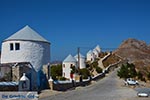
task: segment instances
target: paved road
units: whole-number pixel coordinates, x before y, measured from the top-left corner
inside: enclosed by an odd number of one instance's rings
[[[149,100],[150,98],[140,98],[135,95],[138,93],[131,88],[123,86],[122,80],[119,79],[116,75],[116,71],[117,73],[116,69],[115,71],[109,74],[108,76],[101,80],[95,83],[94,83],[91,85],[84,87],[79,87],[75,90],[65,92],[49,96],[50,97],[41,98],[38,100]]]

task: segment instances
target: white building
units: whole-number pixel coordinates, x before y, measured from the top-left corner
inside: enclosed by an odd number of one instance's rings
[[[94,48],[99,52],[97,53],[101,53],[101,49],[99,45],[98,45]]]
[[[72,71],[71,67],[73,66],[77,67],[77,61],[72,55],[68,55],[63,62],[62,68],[63,66],[62,70],[63,68],[63,74],[62,72],[63,75],[62,76],[66,78],[71,79],[71,69]]]
[[[85,57],[81,54],[79,52],[79,60],[80,58],[79,63],[80,63],[79,68],[81,69],[86,68],[85,61]],[[75,56],[74,57],[77,61],[78,62],[78,54]],[[76,64],[78,65],[78,63]]]
[[[93,49],[94,58],[98,58],[99,56],[99,52],[95,49]]]
[[[14,34],[8,38],[4,40],[2,44],[1,61],[2,64],[7,63],[25,62],[29,62],[33,65],[34,69],[38,72],[40,69],[41,71],[41,67],[46,64],[50,61],[50,42],[49,42],[42,37],[36,32],[28,26],[25,26],[25,27]]]
[[[86,56],[86,61],[94,62],[93,61],[95,60],[93,51],[91,50],[89,50]]]
[[[101,53],[101,50],[99,45],[97,45],[93,50],[93,51],[95,58],[98,58],[100,53]]]
[[[93,62],[97,57],[98,59],[100,52],[101,54],[101,49],[99,45],[97,45],[93,50],[89,50],[86,56],[86,61],[90,61]]]
[[[40,81],[39,77],[40,77],[38,73],[41,69],[43,65],[48,64],[46,63],[50,62],[50,42],[45,39],[42,37],[36,32],[28,26],[26,26],[20,30],[19,31],[15,33],[11,36],[3,41],[2,43],[1,62],[2,64],[13,63],[26,62],[30,62],[32,65],[34,69],[37,73],[37,76],[38,80],[37,84],[40,84],[39,79]]]

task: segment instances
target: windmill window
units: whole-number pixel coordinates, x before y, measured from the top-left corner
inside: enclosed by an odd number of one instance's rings
[[[73,67],[73,64],[71,64],[70,67]]]
[[[15,43],[15,50],[20,50],[20,44],[19,43]]]
[[[14,50],[13,43],[10,43],[10,49],[11,51]]]
[[[63,64],[64,69],[65,68],[65,64]]]
[[[64,78],[65,77],[65,73],[63,73]]]

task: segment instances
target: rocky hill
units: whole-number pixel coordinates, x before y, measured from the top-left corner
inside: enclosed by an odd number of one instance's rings
[[[120,45],[118,49],[114,51],[114,54],[118,55],[125,59],[127,59],[130,61],[128,62],[134,63],[138,71],[141,71],[145,76],[149,71],[150,73],[150,45],[148,45],[143,41],[138,40],[134,39],[128,39],[126,40]]]

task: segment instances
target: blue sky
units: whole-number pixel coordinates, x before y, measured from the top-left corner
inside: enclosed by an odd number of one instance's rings
[[[1,42],[8,37],[26,25],[28,25],[37,31],[42,36],[51,42],[51,60],[62,60],[69,54],[75,55],[77,52],[77,47],[81,47],[81,53],[85,54],[90,48],[94,48],[98,44],[103,48],[116,48],[120,45],[123,40],[130,38],[134,38],[145,41],[148,45],[150,42],[150,0],[0,0],[0,40]],[[82,48],[87,47],[89,48]]]

